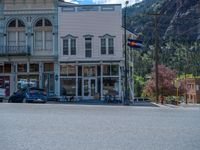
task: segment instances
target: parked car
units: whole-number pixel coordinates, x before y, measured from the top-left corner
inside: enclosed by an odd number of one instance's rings
[[[45,91],[43,90],[45,89],[33,88],[23,88],[25,89],[21,89],[16,92],[14,92],[12,96],[11,95],[8,102],[19,103],[46,103],[47,101],[47,96]]]
[[[3,100],[6,96],[6,89],[4,88],[0,88],[0,102],[3,102]]]

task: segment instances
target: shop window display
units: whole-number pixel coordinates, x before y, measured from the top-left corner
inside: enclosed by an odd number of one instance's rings
[[[54,64],[52,63],[45,63],[44,66],[44,72],[53,72],[54,70]]]
[[[30,64],[30,67],[29,68],[30,72],[39,72],[39,64]]]
[[[62,64],[60,67],[60,69],[61,75],[66,76],[76,76],[76,66],[74,65],[70,65]]]
[[[18,64],[17,68],[18,72],[27,72],[27,64]]]
[[[11,73],[11,64],[8,63],[7,65],[7,63],[5,64],[0,65],[0,73]]]
[[[61,96],[75,96],[76,94],[76,79],[74,78],[69,78],[67,79],[61,79],[60,82],[61,87],[60,89],[61,91],[60,90]]]
[[[20,89],[30,87],[39,87],[39,75],[18,75],[17,88]]]
[[[96,66],[84,66],[83,69],[83,73],[85,77],[97,76],[96,75],[96,71],[97,73],[96,68]]]
[[[119,83],[118,78],[103,78],[103,93],[104,95],[108,94],[116,96],[119,94]]]

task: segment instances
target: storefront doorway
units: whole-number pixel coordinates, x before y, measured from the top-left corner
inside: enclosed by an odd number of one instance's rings
[[[94,99],[94,97],[97,91],[96,80],[95,78],[85,78],[83,81],[83,93],[84,99]]]
[[[53,95],[54,93],[54,73],[44,73],[43,76],[43,87],[47,93],[49,95]]]

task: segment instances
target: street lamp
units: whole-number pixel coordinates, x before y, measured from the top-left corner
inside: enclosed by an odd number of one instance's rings
[[[126,20],[127,6],[129,2],[130,1],[126,1],[125,4],[124,19],[124,45],[125,51],[124,49],[125,57],[125,94],[124,105],[129,105],[128,89],[128,79],[127,75],[128,71],[127,68],[128,70],[127,61],[127,43],[126,28]]]

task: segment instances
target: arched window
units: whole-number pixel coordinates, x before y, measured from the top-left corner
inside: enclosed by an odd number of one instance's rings
[[[8,24],[7,29],[7,45],[10,46],[25,46],[25,26],[24,22],[20,21],[22,20],[16,19],[14,20],[13,20]]]
[[[45,50],[49,51],[52,50],[53,46],[53,39],[52,30],[52,26],[51,22],[47,19],[44,18],[39,20],[35,23],[34,32],[34,45],[35,51],[47,51]]]

